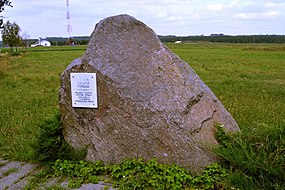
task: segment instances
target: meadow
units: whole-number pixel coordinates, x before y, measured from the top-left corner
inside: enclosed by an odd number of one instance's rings
[[[284,87],[285,83],[285,56],[284,45],[271,45],[267,44],[259,45],[231,44],[190,44],[186,45],[169,45],[170,48],[192,67],[201,78],[211,89],[237,121],[241,129],[252,127],[262,124],[271,125],[280,125],[285,122],[285,91]]]
[[[11,56],[6,53],[0,54],[0,92],[1,96],[0,101],[0,157],[5,158],[7,157],[18,160],[30,160],[33,154],[33,150],[30,145],[36,140],[36,136],[39,132],[38,128],[40,121],[47,119],[58,109],[58,91],[60,84],[60,76],[62,72],[70,62],[76,58],[81,57],[87,47],[52,47],[48,49],[42,48],[28,49],[26,53],[24,53],[19,56]]]
[[[199,43],[197,44],[166,44],[169,48],[192,67],[200,77],[212,90],[232,115],[238,123],[243,133],[247,133],[254,136],[254,130],[268,132],[285,127],[285,44],[239,44]],[[40,122],[53,116],[58,109],[58,91],[60,84],[60,75],[70,62],[76,58],[81,57],[84,53],[87,46],[66,47],[68,46],[60,46],[56,47],[28,48],[27,51],[19,56],[11,56],[6,53],[0,53],[0,157],[18,160],[24,160],[31,161],[34,154],[34,150],[31,145],[36,141],[40,131],[39,126]],[[282,152],[285,160],[284,150],[277,150]],[[285,146],[283,141],[281,148]],[[283,138],[280,133],[281,140]]]

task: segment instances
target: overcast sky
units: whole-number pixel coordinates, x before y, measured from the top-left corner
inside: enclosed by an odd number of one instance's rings
[[[93,30],[96,23],[107,17],[122,14],[128,14],[143,22],[153,29],[158,35],[178,35],[182,36],[221,33],[233,35],[248,34],[285,34],[285,0],[83,0],[69,0],[72,30],[71,36],[89,36]],[[22,33],[26,32],[31,38],[46,37],[68,37],[66,13],[67,14],[66,0],[11,0],[13,7],[5,7],[5,11],[2,13],[5,22],[9,20],[18,24],[22,30]]]

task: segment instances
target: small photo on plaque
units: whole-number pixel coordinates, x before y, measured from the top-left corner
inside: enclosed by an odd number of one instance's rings
[[[71,85],[71,87],[72,107],[93,108],[98,108],[97,91],[96,73],[70,73]]]

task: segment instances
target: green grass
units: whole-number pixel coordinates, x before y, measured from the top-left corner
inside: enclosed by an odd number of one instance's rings
[[[184,60],[190,64],[190,65],[202,79],[212,90],[237,121],[240,127],[243,129],[261,124],[276,125],[282,125],[285,121],[285,68],[285,53],[284,49],[285,45],[268,44],[254,45],[232,44],[190,44],[174,45],[172,44],[168,46]]]
[[[46,48],[28,49],[28,52],[24,53],[20,56],[16,57],[12,57],[6,54],[1,54],[0,59],[0,92],[1,96],[0,101],[0,157],[6,157],[21,160],[29,160],[33,154],[33,150],[30,145],[32,143],[36,140],[36,136],[39,132],[39,125],[40,121],[47,119],[54,113],[54,110],[58,110],[58,91],[60,84],[60,75],[69,63],[76,58],[81,57],[84,52],[85,47],[80,49],[72,47],[52,47]]]
[[[14,173],[18,171],[20,169],[16,168],[12,168],[8,170],[3,173],[4,178],[5,177],[11,174],[12,173]]]
[[[222,168],[227,168],[229,173],[227,182],[240,189],[285,189],[285,172],[284,168],[285,164],[285,125],[281,126],[267,125],[264,124],[258,128],[254,128],[242,133],[232,134],[227,134],[221,126],[217,126],[216,138],[221,142],[220,146],[215,148],[214,152],[220,157],[224,167]]]

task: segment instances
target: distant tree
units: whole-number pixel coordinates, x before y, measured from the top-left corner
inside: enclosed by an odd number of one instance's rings
[[[13,7],[11,4],[10,0],[0,0],[0,13],[4,11],[4,7],[7,6]]]
[[[22,43],[25,48],[26,51],[27,49],[27,48],[29,45],[29,40],[30,36],[25,30],[24,33],[22,35],[22,42],[24,43]]]
[[[15,23],[10,23],[8,20],[4,25],[4,27],[2,31],[2,37],[3,43],[7,45],[11,48],[11,53],[13,47],[16,47],[16,53],[17,51],[17,45],[18,47],[21,43],[21,39],[20,34],[21,29],[20,29],[19,25],[14,22]]]

